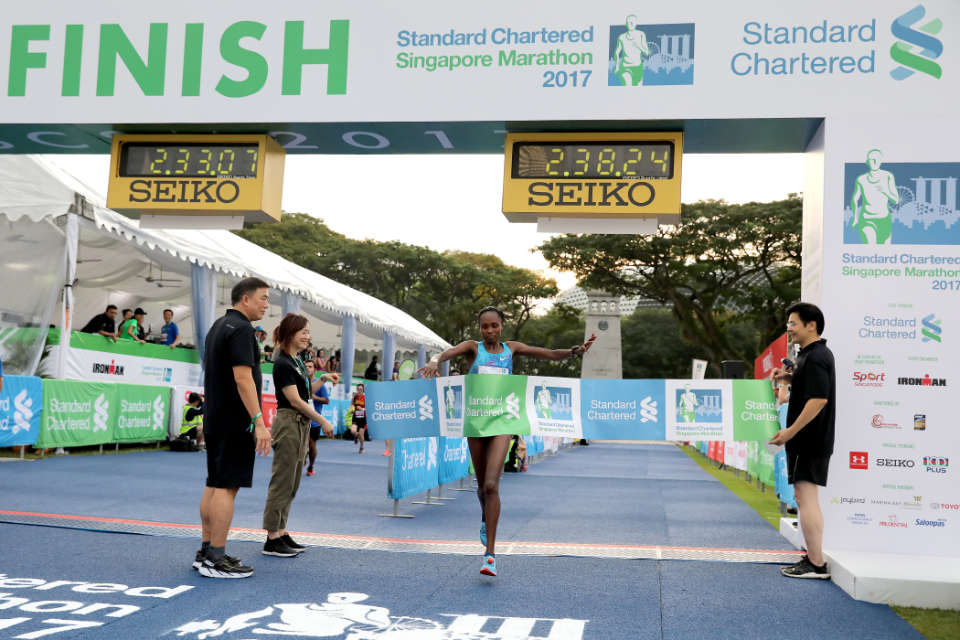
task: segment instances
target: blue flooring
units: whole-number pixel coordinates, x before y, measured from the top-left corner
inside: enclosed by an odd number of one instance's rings
[[[795,638],[893,639],[922,637],[887,607],[853,601],[831,582],[787,580],[771,565],[700,562],[504,556],[498,559],[501,576],[495,579],[478,575],[479,557],[312,548],[294,559],[263,557],[256,543],[230,542],[229,551],[256,567],[254,576],[240,581],[203,579],[189,568],[197,541],[173,538],[106,533],[0,523],[0,638],[33,638],[50,629],[69,629],[42,637],[78,639],[185,638],[202,640],[202,634],[234,640],[276,637],[402,640],[597,640]],[[131,588],[156,587],[175,589],[191,587],[178,593],[146,589],[153,597],[128,593]],[[91,607],[95,604],[126,605],[126,609]],[[88,583],[53,585],[56,580]]]
[[[499,540],[778,549],[790,548],[775,529],[674,446],[594,443],[588,447],[575,447],[529,467],[528,473],[504,474],[501,487],[502,505]],[[205,454],[159,451],[105,456],[74,456],[0,465],[4,509],[197,524],[198,505],[205,476]],[[382,443],[371,441],[362,457],[349,441],[320,441],[316,477],[304,477],[287,526],[293,531],[438,540],[474,540],[479,522],[479,506],[472,492],[445,492],[457,499],[439,507],[420,506],[401,501],[401,512],[416,515],[411,521],[377,517],[377,513],[391,511],[392,503],[386,496],[387,458],[381,457]],[[257,461],[253,488],[239,491],[234,526],[259,529],[272,460],[262,458]]]

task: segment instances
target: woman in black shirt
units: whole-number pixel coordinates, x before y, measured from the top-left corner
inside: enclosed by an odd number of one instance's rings
[[[299,486],[302,465],[307,453],[310,421],[318,422],[328,437],[333,435],[332,425],[315,411],[309,401],[313,391],[326,381],[339,382],[338,374],[325,374],[315,381],[308,381],[306,366],[297,354],[310,344],[310,334],[307,318],[297,314],[287,314],[274,331],[275,350],[273,375],[278,411],[272,427],[273,461],[272,474],[263,515],[263,528],[267,530],[267,539],[262,554],[291,558],[307,548],[295,542],[285,530],[291,504]]]

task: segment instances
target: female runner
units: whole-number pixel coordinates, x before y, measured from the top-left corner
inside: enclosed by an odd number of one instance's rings
[[[359,447],[358,454],[364,453],[364,447],[366,432],[365,392],[363,383],[357,385],[356,391],[352,399],[353,415],[353,424],[355,428],[355,434],[354,443],[359,442]]]
[[[583,344],[567,349],[549,349],[531,346],[515,341],[500,342],[505,314],[493,306],[482,309],[477,315],[482,341],[465,341],[433,357],[419,372],[426,378],[439,376],[439,363],[461,356],[465,358],[471,374],[513,374],[513,357],[524,356],[555,361],[581,355],[591,347],[596,338],[595,333]],[[501,503],[499,495],[499,484],[508,447],[512,436],[506,434],[483,437],[468,437],[468,445],[479,486],[478,495],[482,512],[480,539],[486,550],[481,570],[482,574],[496,576],[495,542]]]

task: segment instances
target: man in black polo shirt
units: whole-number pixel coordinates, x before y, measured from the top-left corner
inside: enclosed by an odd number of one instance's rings
[[[225,546],[233,515],[235,498],[239,487],[251,487],[256,452],[266,456],[270,450],[270,435],[262,419],[260,353],[251,322],[261,319],[269,307],[268,283],[256,278],[247,278],[234,285],[231,296],[233,308],[213,324],[206,338],[204,353],[204,373],[205,409],[204,432],[207,450],[208,477],[200,507],[202,523],[202,547],[196,554],[193,565],[203,576],[215,578],[243,578],[251,576],[254,569],[225,554]]]
[[[800,302],[787,309],[787,329],[791,342],[799,344],[801,348],[792,375],[779,368],[773,374],[777,380],[792,382],[787,418],[788,428],[780,430],[770,443],[786,446],[789,482],[794,486],[800,522],[808,553],[795,565],[780,570],[786,577],[827,579],[831,577],[822,554],[823,517],[818,500],[818,486],[826,486],[830,456],[833,452],[836,408],[836,380],[834,356],[820,336],[824,329],[824,317],[822,311],[814,305]]]
[[[111,304],[106,307],[105,312],[95,316],[80,330],[85,333],[98,334],[111,339],[116,342],[117,338],[116,331],[115,319],[118,309],[116,305]]]

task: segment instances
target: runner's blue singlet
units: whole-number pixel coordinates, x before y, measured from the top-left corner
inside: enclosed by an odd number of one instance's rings
[[[513,368],[512,357],[512,353],[509,347],[504,343],[500,343],[503,347],[503,352],[491,354],[486,350],[482,341],[477,341],[477,355],[468,373],[472,374],[481,373],[479,369],[481,366],[499,369],[504,369],[506,374],[512,374]]]

